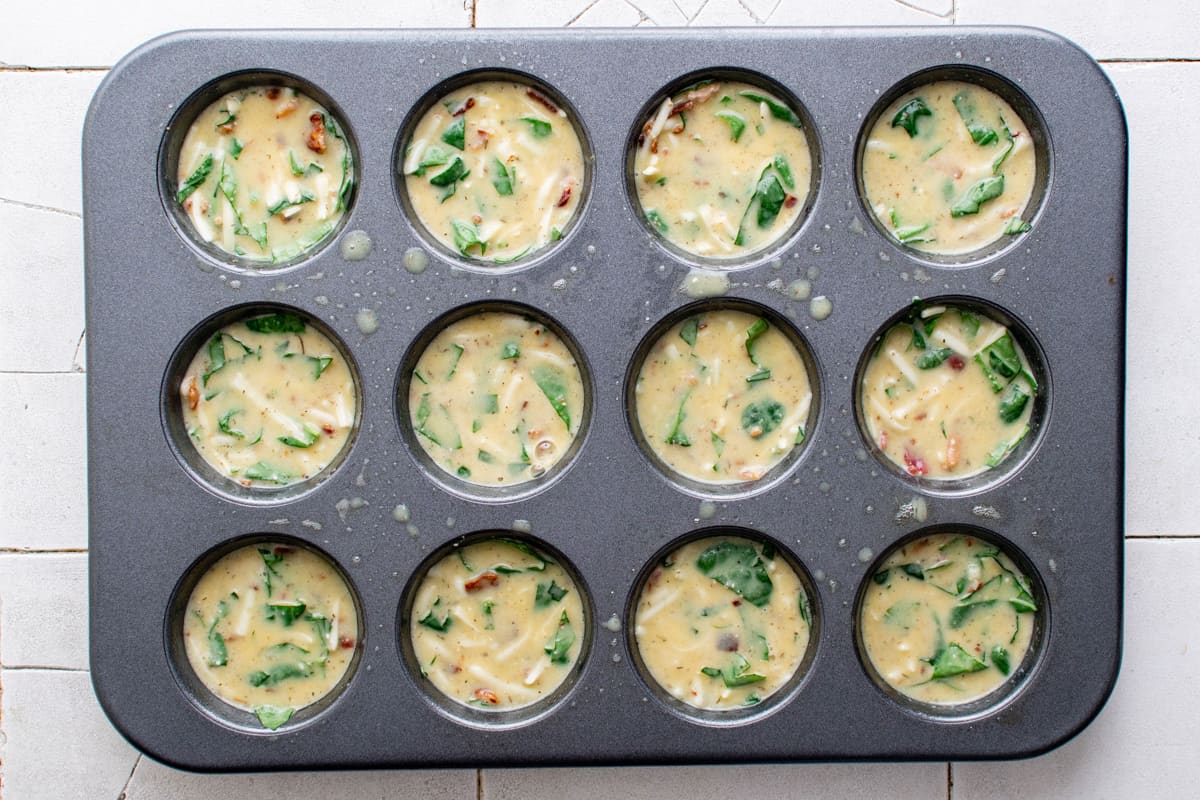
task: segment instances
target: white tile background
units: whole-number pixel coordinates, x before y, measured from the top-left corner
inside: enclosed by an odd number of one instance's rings
[[[1194,575],[1200,560],[1200,525],[1189,501],[1200,466],[1200,360],[1194,355],[1200,324],[1192,306],[1200,295],[1194,232],[1200,211],[1194,140],[1200,127],[1200,7],[1192,0],[1049,2],[1045,0],[515,0],[293,0],[285,14],[233,0],[213,0],[195,5],[146,0],[43,0],[7,7],[0,28],[0,118],[4,132],[0,178],[0,414],[8,435],[0,468],[0,799],[81,798],[399,797],[546,800],[566,798],[796,798],[1196,797],[1200,776],[1200,628]],[[79,136],[86,106],[106,67],[142,40],[172,29],[209,25],[216,19],[230,26],[363,27],[1003,24],[1042,26],[1073,38],[1103,62],[1125,105],[1131,134],[1128,373],[1127,462],[1127,561],[1125,659],[1117,689],[1097,721],[1076,739],[1049,755],[1019,763],[829,765],[338,773],[212,777],[177,772],[138,755],[108,724],[92,694],[87,668],[86,532],[81,218]]]

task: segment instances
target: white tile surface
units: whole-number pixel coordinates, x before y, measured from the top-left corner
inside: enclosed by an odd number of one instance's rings
[[[20,109],[23,116],[43,121],[36,136],[11,137],[6,144],[7,157],[0,159],[0,199],[9,200],[79,213],[82,203],[80,161],[81,137],[85,115],[93,93],[105,74],[101,71],[78,72],[0,72],[0,108]]]
[[[470,0],[429,0],[409,3],[396,0],[295,0],[287,5],[246,3],[241,0],[210,0],[204,3],[174,3],[157,0],[123,0],[120,4],[71,0],[44,0],[40,2],[12,4],[8,18],[0,28],[0,64],[47,67],[68,66],[110,66],[137,45],[159,34],[187,28],[237,28],[466,27],[470,25]]]
[[[1194,189],[1200,165],[1194,150],[1178,149],[1179,132],[1200,130],[1200,64],[1113,64],[1106,67],[1124,104],[1130,132],[1130,154],[1128,294],[1127,384],[1138,389],[1127,393],[1127,515],[1129,535],[1197,535],[1200,523],[1185,499],[1195,497],[1195,476],[1200,470],[1200,403],[1192,401],[1200,382],[1200,361],[1184,356],[1200,338],[1200,317],[1195,313],[1200,284],[1193,224],[1164,224],[1165,219],[1200,220],[1200,197]]]
[[[686,797],[690,800],[729,800],[733,798],[752,798],[756,800],[794,800],[801,797],[819,797],[823,800],[876,800],[929,798],[945,798],[947,787],[946,764],[900,764],[888,765],[844,764],[840,765],[789,765],[713,766],[678,768],[653,767],[483,771],[483,800],[613,800],[657,800],[674,797]]]
[[[1031,25],[1052,30],[1075,41],[1098,59],[1121,58],[1179,58],[1200,56],[1200,8],[1194,0],[1147,0],[1135,4],[1126,0],[1090,0],[1086,3],[1037,0],[1011,0],[1001,3],[990,0],[956,0],[956,20],[957,24]]]
[[[131,773],[138,754],[109,724],[93,694],[88,673],[84,672],[33,670],[1,670],[0,681],[3,691],[0,707],[4,736],[0,737],[0,791],[6,800],[89,800],[117,798]]]
[[[10,554],[0,554],[0,667],[53,667],[86,670],[88,666],[87,637],[88,608],[87,599],[87,554]]]
[[[1200,621],[1193,592],[1184,589],[1184,576],[1200,559],[1200,541],[1129,541],[1126,550],[1127,563],[1125,651],[1120,676],[1110,701],[1097,720],[1078,737],[1046,757],[1010,764],[955,764],[954,769],[954,800],[994,800],[999,797],[1042,798],[1173,798],[1196,797],[1200,779],[1200,704],[1196,688],[1200,683]]]
[[[952,0],[859,0],[853,3],[842,0],[680,0],[530,0],[516,4],[510,0],[478,0],[475,23],[480,27],[557,27],[565,25],[603,24],[612,27],[624,27],[645,23],[661,26],[688,26],[817,25],[914,25],[950,24]]]
[[[0,239],[0,284],[6,288],[0,294],[0,341],[5,345],[0,351],[0,371],[39,372],[70,372],[84,326],[82,220],[77,216],[26,207],[0,201],[0,231],[6,232]]]
[[[143,757],[136,768],[122,800],[211,800],[215,798],[285,798],[289,800],[329,800],[333,798],[409,798],[424,800],[463,800],[476,797],[477,772],[473,770],[399,772],[311,773],[281,773],[261,775],[202,775],[180,772]]]
[[[84,374],[75,373],[50,375],[0,374],[0,419],[21,435],[11,438],[0,462],[0,486],[4,487],[0,507],[0,549],[15,548],[42,550],[87,547]]]

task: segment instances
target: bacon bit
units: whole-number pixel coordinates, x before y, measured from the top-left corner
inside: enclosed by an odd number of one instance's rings
[[[534,89],[527,89],[527,96],[544,106],[552,113],[557,114],[559,110],[550,100]]]
[[[541,436],[542,432],[538,429],[535,429],[528,431],[528,436],[531,441]]]
[[[740,606],[742,602],[740,598],[735,598],[735,599],[731,601],[731,603],[734,607],[738,607]]]
[[[482,688],[475,690],[474,694],[476,698],[490,705],[498,705],[500,701],[496,693],[488,689]]]
[[[232,134],[236,127],[237,121],[238,120],[234,119],[228,122],[218,126],[217,129],[223,134]]]
[[[721,87],[719,83],[712,83],[688,92],[685,96],[684,100],[674,105],[671,110],[669,116],[674,116],[686,111],[690,110],[696,105],[705,102],[719,92]]]
[[[334,435],[335,429],[327,423],[322,425],[322,430],[328,435]]]
[[[914,414],[914,419],[918,421],[922,421],[927,418],[927,412],[921,412],[915,415]]]
[[[279,119],[290,115],[298,106],[298,98],[294,95],[276,111],[276,118]]]
[[[946,458],[947,468],[952,469],[958,465],[959,461],[959,451],[960,443],[956,434],[952,434],[947,437]]]
[[[275,547],[273,551],[275,555],[281,556],[285,556],[291,554],[295,552],[295,548],[287,546],[280,545]]]
[[[961,371],[965,368],[966,362],[960,355],[954,354],[949,357],[947,361],[948,365],[955,371]]]
[[[478,137],[482,140],[482,148],[487,149],[490,142],[490,132],[482,129],[478,129],[477,132]]]
[[[1018,209],[1014,207],[1004,211],[999,215],[1001,219],[1007,219],[1011,217],[1016,214]]]
[[[187,390],[187,396],[190,409],[194,411],[198,408],[198,406],[200,395],[198,387],[197,387],[194,375],[190,380]]]
[[[789,208],[793,208],[798,202],[798,197],[789,194],[787,195],[784,203],[784,207]]]
[[[464,584],[464,589],[468,592],[472,592],[480,590],[488,586],[493,586],[497,585],[500,579],[497,573],[489,570],[482,573]]]
[[[572,192],[572,182],[568,181],[565,186],[555,206],[560,208],[566,206],[570,200]]]
[[[747,466],[740,469],[738,475],[745,480],[757,480],[761,478],[764,473],[762,469],[758,467],[751,467]]]
[[[903,456],[905,465],[907,470],[913,476],[925,475],[929,472],[923,458],[914,455],[906,448]]]
[[[324,153],[326,150],[326,132],[324,119],[324,115],[319,112],[315,112],[309,117],[312,129],[309,133],[307,140],[307,148],[318,153]]]
[[[355,645],[355,641],[354,638],[347,636],[340,636],[338,642],[338,646],[342,649],[353,649]]]
[[[240,483],[244,486],[248,487],[252,486],[253,482],[251,480],[247,479],[240,479]]]
[[[683,125],[680,125],[674,128],[672,132],[677,135],[682,133],[685,129]]]
[[[472,96],[466,99],[462,105],[450,113],[452,117],[457,117],[462,115],[475,106],[476,102],[474,97]]]
[[[651,141],[650,148],[651,153],[656,154],[658,153],[658,141],[657,137]]]
[[[457,674],[462,672],[462,667],[458,664],[454,664],[449,667],[449,672],[452,674]]]
[[[880,432],[880,449],[886,450],[888,443],[888,435],[886,430]]]
[[[280,95],[282,90],[281,87],[276,86],[272,86],[267,88],[265,93],[267,98],[271,100],[276,100]]]

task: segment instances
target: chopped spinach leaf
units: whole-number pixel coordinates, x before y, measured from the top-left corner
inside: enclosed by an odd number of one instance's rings
[[[684,447],[690,447],[692,443],[687,435],[680,430],[681,425],[686,417],[684,409],[686,403],[690,397],[691,392],[690,388],[681,399],[672,428],[665,440],[666,444]]]
[[[253,687],[272,686],[286,680],[307,677],[313,673],[313,665],[306,662],[286,662],[271,666],[266,671],[261,670],[251,673],[247,678],[248,683]]]
[[[742,597],[756,607],[762,607],[769,602],[774,586],[758,552],[752,545],[729,541],[722,541],[706,549],[698,558],[696,564],[701,573],[717,581]]]
[[[1002,129],[1007,142],[1007,146],[993,162],[992,167],[993,174],[998,175],[1001,167],[1011,153],[1015,146],[1015,140],[1013,134],[1001,116]]]
[[[553,129],[551,123],[534,117],[521,117],[521,121],[529,123],[533,137],[537,139],[549,137]]]
[[[298,176],[303,176],[305,172],[305,168],[296,159],[293,151],[289,150],[289,165],[293,175]]]
[[[749,672],[750,664],[740,653],[735,653],[732,662],[723,670],[712,667],[705,667],[700,670],[705,675],[711,677],[721,677],[727,688],[735,688],[760,682],[766,679],[764,675]]]
[[[278,620],[284,627],[290,627],[296,620],[301,618],[306,610],[306,604],[302,602],[289,603],[266,604],[267,613],[266,617],[268,621],[274,621]]]
[[[689,346],[694,348],[696,343],[699,327],[699,316],[694,316],[687,319],[680,327],[679,335]]]
[[[790,166],[785,157],[781,154],[777,154],[773,159],[772,164],[784,184],[789,188],[795,188],[795,181]]]
[[[742,428],[754,439],[773,431],[781,424],[785,416],[785,407],[780,403],[773,400],[761,400],[748,405],[742,413],[741,422]]]
[[[938,651],[932,659],[926,659],[933,667],[932,679],[936,680],[979,671],[986,669],[987,665],[972,656],[955,643],[951,643]]]
[[[254,708],[253,712],[265,728],[274,731],[290,720],[294,713],[295,709],[291,707],[284,707],[264,704]]]
[[[1022,370],[1022,365],[1016,350],[1014,342],[1010,334],[1006,333],[982,351],[981,355],[986,359],[986,365],[996,373],[1005,378],[1010,380],[1016,377]],[[993,384],[993,391],[998,391]]]
[[[951,217],[958,217],[978,213],[981,205],[985,202],[999,197],[1004,189],[1004,175],[982,179],[971,186],[966,191],[951,207]]]
[[[756,103],[765,103],[772,116],[796,127],[801,127],[801,121],[797,114],[786,105],[772,98],[753,91],[743,91],[738,94]]]
[[[992,648],[990,655],[991,663],[1005,676],[1009,675],[1010,671],[1010,664],[1008,651],[1000,645],[997,645]]]
[[[1030,427],[1027,424],[1018,435],[1013,439],[1006,442],[1002,442],[993,449],[989,454],[986,460],[986,464],[990,467],[996,467],[1015,450],[1018,445],[1030,431]]]
[[[560,418],[566,425],[569,431],[571,427],[571,418],[567,402],[567,392],[565,383],[560,373],[555,369],[545,366],[537,366],[532,371],[532,377]]]
[[[451,362],[449,371],[447,375],[447,379],[452,378],[456,372],[458,364],[464,351],[464,348],[456,343],[452,343],[451,346],[453,353],[451,357]]]
[[[925,575],[922,566],[918,563],[909,563],[897,567],[904,573],[917,580],[925,580]]]
[[[441,136],[442,141],[460,151],[465,151],[465,115],[457,119]]]
[[[535,607],[543,607],[559,601],[568,593],[568,589],[558,586],[556,582],[552,580],[549,584],[539,583],[536,590],[535,603]]]
[[[1027,232],[1031,230],[1031,225],[1020,217],[1014,216],[1008,220],[1003,230],[1004,235],[1016,235]]]
[[[941,348],[939,349],[928,349],[922,352],[916,360],[916,366],[920,369],[925,370],[935,368],[940,365],[954,353],[950,348]]]
[[[453,620],[448,609],[444,616],[440,620],[434,615],[438,610],[441,601],[439,596],[435,601],[426,616],[419,621],[420,624],[438,632],[445,632],[450,626]]]
[[[563,611],[561,615],[559,625],[553,638],[545,645],[544,649],[552,663],[569,663],[569,651],[576,638],[575,633],[569,621],[567,613]]]
[[[786,193],[777,175],[767,175],[761,178],[756,190],[755,195],[758,200],[757,225],[761,228],[767,228],[773,223],[782,208],[786,197]]]
[[[201,185],[205,182],[213,169],[214,159],[212,154],[208,154],[196,169],[185,181],[176,194],[177,202],[181,203]]]
[[[293,201],[286,198],[282,199],[268,208],[268,215],[273,216],[288,208],[299,206],[307,202],[315,201],[316,197],[308,191],[302,191],[298,200]]]
[[[959,310],[960,322],[960,326],[963,333],[968,339],[973,339],[977,334],[980,327],[980,319],[976,314],[963,310]]]
[[[264,461],[259,461],[249,467],[242,473],[246,478],[281,485],[289,483],[297,476],[279,468],[275,467]]]
[[[657,210],[651,209],[646,211],[646,218],[652,225],[662,233],[666,233],[668,229],[668,226]]]
[[[439,187],[446,187],[456,183],[459,180],[469,175],[469,171],[461,158],[456,157],[453,163],[445,170],[430,178],[430,184]]]
[[[999,406],[999,415],[1003,422],[1010,424],[1020,418],[1030,398],[1029,394],[1024,391],[1019,384],[1013,383],[1007,395],[1001,399]]]
[[[510,196],[513,192],[513,186],[511,176],[503,163],[498,159],[493,159],[492,167],[494,172],[492,179],[492,183],[498,194],[502,196]]]
[[[417,165],[409,174],[421,177],[425,175],[428,168],[434,166],[442,166],[448,163],[453,153],[438,146],[434,145],[427,148],[423,153],[420,160]]]
[[[290,447],[305,449],[317,442],[320,436],[320,430],[305,424],[302,427],[303,438],[299,438],[292,435],[277,437],[278,441]]]
[[[230,149],[230,156],[237,161],[244,149],[244,147],[236,137],[233,137]]]
[[[918,118],[922,116],[932,117],[932,112],[922,99],[918,97],[911,100],[898,110],[891,123],[891,127],[902,127],[910,137],[915,137],[918,132]]]
[[[475,225],[457,220],[452,220],[453,239],[456,247],[462,255],[468,256],[469,249],[476,246],[480,247],[480,255],[485,255],[487,245],[485,241],[479,238],[479,230]]]
[[[242,409],[231,409],[218,418],[218,426],[221,432],[239,439],[245,438],[245,433],[232,428],[232,418],[238,414],[242,413]]]
[[[246,320],[245,324],[252,331],[265,334],[286,333],[302,333],[306,331],[306,325],[302,318],[294,314],[286,313],[277,313]]]
[[[985,125],[978,119],[974,105],[964,93],[956,94],[952,101],[964,123],[975,144],[983,146],[996,142],[999,138],[997,132],[992,128]]]
[[[746,127],[746,122],[744,117],[740,114],[734,111],[727,109],[723,109],[716,112],[715,116],[725,121],[730,126],[732,142],[738,142]]]

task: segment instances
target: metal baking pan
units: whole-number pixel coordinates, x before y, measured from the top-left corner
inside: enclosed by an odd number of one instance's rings
[[[153,40],[124,59],[101,84],[87,118],[83,147],[87,310],[91,669],[97,695],[114,724],[135,745],[162,762],[201,771],[352,768],[1016,758],[1044,752],[1075,735],[1099,712],[1115,681],[1120,660],[1123,577],[1123,419],[1127,145],[1123,112],[1110,84],[1089,56],[1062,38],[1028,28],[955,28],[596,31],[304,31],[185,32]],[[200,88],[244,71],[283,74],[334,102],[358,145],[358,195],[339,235],[364,230],[374,245],[366,260],[346,260],[337,242],[280,271],[231,268],[190,242],[174,222],[161,175],[175,115]],[[515,71],[549,85],[572,104],[587,138],[592,184],[576,223],[560,243],[529,263],[491,273],[470,269],[424,240],[399,203],[394,167],[398,138],[413,108],[447,81],[469,71]],[[696,301],[679,288],[715,282],[721,296],[757,303],[789,321],[812,352],[818,413],[800,455],[763,490],[712,498],[663,478],[632,436],[626,410],[626,378],[639,343],[674,310]],[[629,200],[625,163],[640,113],[682,78],[716,70],[764,75],[792,92],[811,118],[816,180],[811,212],[782,249],[715,279],[658,243]],[[513,497],[468,497],[433,478],[404,432],[395,383],[409,349],[431,322],[464,305],[516,303],[551,317],[575,338],[590,377],[590,423],[574,461],[542,490]],[[169,418],[177,349],[195,347],[201,323],[231,308],[269,304],[293,307],[339,335],[361,378],[361,423],[349,453],[327,480],[269,503],[213,490],[182,455]],[[856,367],[881,325],[917,297],[977,300],[1020,322],[1034,339],[1048,380],[1039,426],[1014,470],[1001,480],[945,490],[905,479],[875,459],[855,420]],[[857,191],[856,149],[873,108],[899,86],[928,70],[1016,87],[1033,107],[1048,167],[1031,233],[968,264],[949,264],[907,253],[874,227]],[[578,678],[544,712],[500,724],[461,718],[432,700],[401,652],[400,623],[413,572],[431,553],[473,531],[522,531],[569,559],[581,580],[591,614]],[[855,603],[874,556],[915,531],[959,524],[997,535],[1024,559],[1045,595],[1038,649],[1018,687],[1004,702],[950,719],[918,713],[883,693],[869,678],[855,647]],[[662,700],[641,675],[628,630],[639,575],[667,544],[691,533],[728,527],[752,530],[773,539],[810,579],[817,623],[806,673],[769,707],[724,725],[688,716]],[[190,680],[179,656],[177,588],[212,548],[251,536],[290,537],[322,549],[346,572],[361,604],[363,631],[353,675],[334,698],[273,733],[232,720]],[[833,311],[820,321],[781,288],[802,277]],[[403,260],[412,247],[430,251],[427,270],[407,271]],[[377,331],[356,324],[362,308],[375,315]],[[411,511],[407,526],[392,515],[399,503]]]

